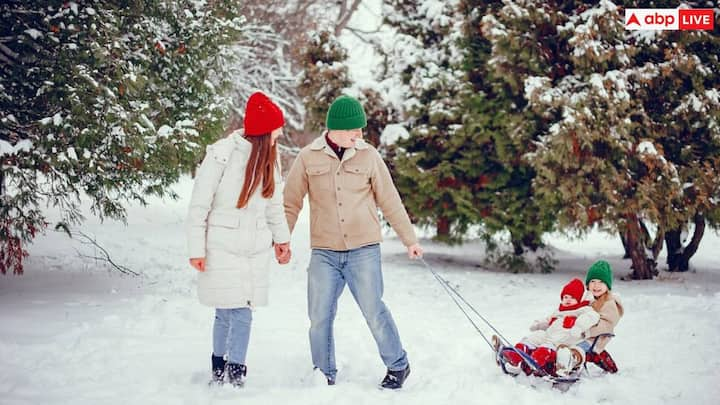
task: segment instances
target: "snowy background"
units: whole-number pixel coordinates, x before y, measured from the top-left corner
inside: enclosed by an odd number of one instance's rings
[[[93,249],[54,231],[38,238],[31,247],[25,275],[0,277],[0,404],[167,404],[171,403],[340,404],[552,403],[663,404],[713,404],[720,395],[720,361],[715,347],[720,326],[720,257],[715,253],[720,239],[714,232],[707,235],[693,261],[696,270],[685,274],[664,273],[654,281],[615,281],[614,291],[621,295],[627,310],[609,347],[621,370],[617,375],[600,375],[597,369],[565,393],[542,385],[534,387],[527,378],[508,378],[495,365],[492,352],[421,263],[407,259],[402,245],[391,232],[383,246],[386,300],[396,320],[413,369],[402,392],[381,391],[376,388],[385,371],[370,334],[349,293],[342,295],[336,325],[338,385],[329,387],[312,373],[307,336],[305,269],[309,260],[309,236],[306,209],[293,237],[294,258],[289,265],[272,268],[270,305],[255,312],[248,358],[249,378],[244,390],[207,388],[213,310],[197,303],[194,271],[186,263],[183,223],[192,183],[187,177],[176,186],[180,201],[152,200],[148,207],[131,207],[127,225],[90,218],[80,230],[95,237],[115,261],[143,274],[139,277],[121,275],[103,263],[80,257],[79,253],[94,255]],[[558,304],[560,288],[572,277],[583,277],[588,266],[597,258],[609,259],[617,276],[628,273],[629,260],[622,260],[619,239],[593,233],[588,239],[574,242],[559,236],[549,238],[560,264],[553,274],[509,274],[480,267],[483,255],[480,243],[453,248],[425,242],[427,260],[510,340],[520,339],[533,319],[547,315]]]
[[[376,388],[385,371],[368,329],[349,292],[342,295],[336,323],[338,385],[329,388],[312,370],[307,336],[306,293],[306,269],[309,259],[309,236],[306,210],[302,215],[292,242],[294,258],[288,266],[273,265],[269,306],[255,311],[248,357],[249,379],[244,389],[208,389],[213,310],[197,303],[195,273],[187,263],[183,223],[192,182],[185,177],[174,189],[182,197],[177,201],[150,200],[149,207],[130,206],[127,225],[89,218],[79,230],[93,237],[110,253],[114,261],[142,274],[138,277],[121,275],[103,262],[80,257],[99,253],[62,233],[50,231],[31,244],[23,276],[0,276],[0,404],[310,404],[398,404],[431,405],[458,403],[511,404],[717,404],[720,397],[720,362],[716,344],[720,327],[720,236],[708,230],[688,273],[663,273],[653,281],[622,281],[617,278],[630,272],[628,260],[623,260],[619,238],[594,232],[585,240],[570,240],[557,234],[547,239],[560,263],[553,274],[511,274],[482,267],[483,247],[478,242],[452,248],[423,241],[427,261],[510,340],[520,340],[533,320],[547,315],[558,305],[560,288],[572,277],[584,278],[587,267],[596,259],[607,259],[617,274],[613,290],[622,297],[626,311],[608,348],[620,367],[618,375],[601,375],[596,368],[565,394],[524,377],[509,378],[495,366],[493,353],[421,263],[408,260],[400,242],[390,232],[383,246],[385,300],[392,311],[411,362],[412,373],[401,392],[381,391]],[[350,51],[351,74],[358,86],[372,81],[372,70],[377,61],[370,57],[371,47],[346,34],[341,38]],[[372,4],[359,8],[353,26],[372,30],[380,9]],[[60,218],[50,207],[47,212],[50,221]]]

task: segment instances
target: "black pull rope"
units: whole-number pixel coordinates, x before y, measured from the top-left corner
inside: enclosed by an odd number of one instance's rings
[[[490,348],[494,350],[494,346],[473,320],[467,312],[458,301],[458,298],[460,300],[490,328],[507,346],[513,346],[494,326],[471,305],[456,289],[452,287],[448,281],[437,273],[425,260],[424,258],[420,258],[420,260],[424,265],[432,274],[437,281],[442,285],[446,292],[453,300],[458,307],[490,347]]]

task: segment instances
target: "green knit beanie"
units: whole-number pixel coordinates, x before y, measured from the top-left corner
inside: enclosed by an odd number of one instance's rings
[[[350,96],[342,95],[333,102],[328,111],[326,121],[327,128],[330,130],[346,130],[363,128],[367,126],[366,116],[362,106],[358,100]]]
[[[607,286],[610,291],[612,288],[612,279],[613,281],[612,271],[609,263],[603,260],[600,260],[591,265],[588,271],[585,283],[587,287],[591,280],[595,279],[603,281]]]

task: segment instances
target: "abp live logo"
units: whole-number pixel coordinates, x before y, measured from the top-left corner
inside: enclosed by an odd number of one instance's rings
[[[625,9],[625,28],[628,30],[714,30],[714,9]]]

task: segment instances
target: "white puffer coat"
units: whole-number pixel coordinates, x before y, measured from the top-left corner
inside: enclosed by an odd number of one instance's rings
[[[529,343],[535,346],[541,346],[543,345],[552,347],[562,345],[572,346],[581,342],[585,333],[594,325],[598,322],[600,316],[591,306],[587,305],[576,309],[563,311],[559,310],[555,311],[549,318],[536,321],[531,325],[530,330],[534,332],[523,338],[523,342]]]
[[[251,197],[246,207],[238,209],[236,205],[244,182],[244,176],[252,145],[243,138],[241,129],[207,147],[206,156],[197,171],[187,219],[187,233],[190,258],[206,258],[206,270],[198,273],[198,295],[201,303],[216,308],[233,308],[266,305],[268,300],[269,269],[273,252],[272,242],[283,243],[290,241],[290,237],[282,202],[282,180],[278,169],[275,174],[275,189],[272,199],[262,198],[260,186]]]

